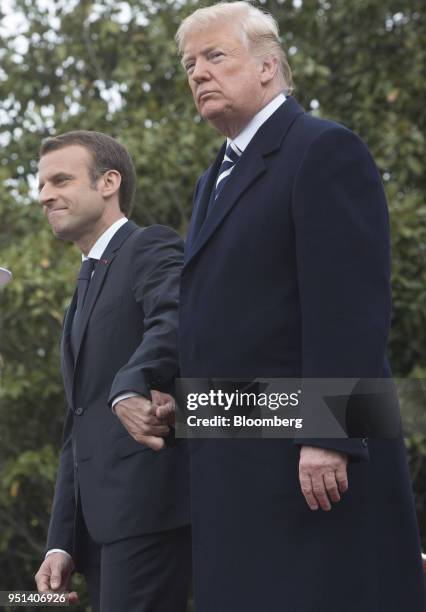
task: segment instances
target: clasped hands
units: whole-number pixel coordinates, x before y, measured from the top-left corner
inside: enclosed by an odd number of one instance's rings
[[[136,396],[130,397],[119,402],[114,406],[115,413],[130,435],[138,442],[144,444],[153,450],[157,451],[162,449],[165,445],[164,437],[168,435],[170,431],[170,427],[174,425],[175,417],[175,403],[174,399],[171,395],[155,390],[151,390],[151,400],[141,396]]]

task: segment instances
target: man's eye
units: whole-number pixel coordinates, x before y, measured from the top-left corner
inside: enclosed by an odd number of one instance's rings
[[[210,58],[213,59],[217,59],[223,56],[223,52],[217,51],[212,53],[211,52]]]
[[[185,65],[185,69],[187,73],[191,73],[194,69],[194,64],[192,63]]]

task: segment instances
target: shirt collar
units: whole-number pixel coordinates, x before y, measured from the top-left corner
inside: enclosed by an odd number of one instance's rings
[[[122,225],[123,225],[129,220],[125,217],[118,220],[111,225],[98,239],[92,247],[87,257],[82,254],[82,260],[90,258],[95,259],[99,261],[112,238]]]
[[[286,100],[284,93],[280,93],[257,113],[249,123],[232,142],[243,152],[246,148],[258,130],[269,118]],[[231,139],[227,138],[227,145],[230,145]]]

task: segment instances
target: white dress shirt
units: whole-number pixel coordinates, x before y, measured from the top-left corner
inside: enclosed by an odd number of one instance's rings
[[[102,255],[107,247],[109,243],[120,227],[125,224],[129,220],[125,217],[122,217],[115,222],[100,236],[92,247],[87,257],[82,254],[82,260],[90,258],[100,260]]]

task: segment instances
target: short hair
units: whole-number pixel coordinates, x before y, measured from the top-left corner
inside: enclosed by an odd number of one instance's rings
[[[292,72],[284,50],[281,44],[278,24],[272,15],[256,7],[244,0],[232,2],[220,2],[211,6],[198,9],[190,15],[184,19],[177,31],[175,39],[180,53],[182,56],[187,37],[191,32],[199,30],[209,26],[220,20],[225,20],[230,23],[237,21],[240,25],[243,42],[249,50],[253,50],[255,54],[260,56],[271,55],[278,60],[279,74],[285,85],[286,93],[290,94],[293,90],[293,83]]]
[[[39,153],[40,158],[50,152],[74,145],[79,145],[83,147],[90,153],[92,160],[88,169],[92,185],[103,174],[109,170],[115,170],[121,174],[121,182],[119,192],[119,202],[120,210],[127,216],[131,213],[136,187],[136,175],[134,165],[128,150],[115,139],[101,132],[81,130],[76,130],[45,139],[41,145]]]

